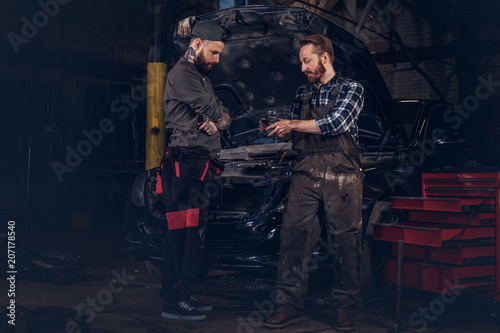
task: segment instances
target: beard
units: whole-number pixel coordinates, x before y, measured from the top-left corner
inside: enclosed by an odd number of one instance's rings
[[[200,52],[196,58],[195,63],[195,65],[203,75],[209,75],[212,70],[212,68],[215,63],[208,63],[205,58],[203,52]]]
[[[324,74],[326,71],[326,69],[324,65],[320,62],[318,62],[318,66],[317,67],[314,71],[310,72],[305,72],[306,75],[309,83],[315,83],[319,82],[321,78]]]

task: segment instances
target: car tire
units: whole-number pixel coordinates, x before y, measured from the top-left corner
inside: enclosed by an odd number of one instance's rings
[[[383,258],[392,255],[392,244],[388,242],[373,240],[373,224],[377,223],[381,224],[386,223],[401,223],[407,221],[407,217],[402,210],[392,209],[390,201],[377,201],[374,205],[365,231],[363,245],[362,270],[362,275],[364,286],[364,298],[371,299],[383,296],[386,296],[395,290],[395,286],[384,281],[383,276]]]

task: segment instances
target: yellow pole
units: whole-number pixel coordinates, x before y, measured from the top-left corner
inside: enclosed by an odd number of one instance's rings
[[[167,64],[160,62],[151,62],[147,64],[147,105],[146,136],[145,169],[148,170],[159,166],[165,150],[165,134],[163,102],[163,98],[167,69]]]

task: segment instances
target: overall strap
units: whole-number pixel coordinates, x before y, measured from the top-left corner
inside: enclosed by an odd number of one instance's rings
[[[307,82],[305,85],[303,94],[302,99],[301,111],[301,115],[300,119],[304,119],[302,117],[302,113],[305,113],[304,114],[308,112],[310,108],[309,99],[311,92],[311,83]],[[344,84],[352,81],[352,79],[348,78],[346,78],[338,84],[335,88],[330,91],[329,99],[327,105],[332,110],[335,105],[340,89]],[[319,95],[319,90],[318,93]]]

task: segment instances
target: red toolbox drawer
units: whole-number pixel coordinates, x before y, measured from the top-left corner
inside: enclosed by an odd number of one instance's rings
[[[500,239],[500,226],[496,225],[500,217],[500,172],[450,171],[444,170],[437,172],[423,172],[421,180],[422,197],[415,198],[401,197],[392,197],[392,208],[405,210],[410,222],[399,224],[374,225],[374,239],[392,242],[392,255],[395,257],[397,248],[396,241],[404,240],[405,274],[409,279],[404,285],[416,288],[436,292],[450,292],[453,288],[487,295],[491,295],[490,291],[497,291],[492,297],[500,302],[500,244],[495,247],[496,239]],[[384,266],[385,279],[395,284],[396,274],[396,263],[394,257],[391,261],[387,261]],[[425,263],[432,261],[432,267],[426,268]]]
[[[427,197],[487,197],[493,193],[494,188],[466,188],[444,187],[434,187],[424,186],[424,190]]]
[[[495,219],[495,213],[474,213],[471,217],[471,213],[468,212],[462,213],[442,212],[428,211],[409,211],[409,222],[445,223],[443,224],[469,225],[494,225],[496,220]]]
[[[499,179],[499,172],[458,172],[460,173],[454,172],[423,172],[422,175],[422,180],[424,183],[430,180],[441,179],[448,181],[466,181],[470,180],[474,181],[478,180],[485,181],[495,181]]]
[[[436,176],[439,178],[429,178],[429,174],[422,175],[424,187],[429,189],[446,187],[453,188],[470,188],[489,189],[494,190],[496,186],[495,181],[496,183],[496,178],[467,178],[463,179],[451,178],[445,178],[440,175]]]
[[[407,258],[419,260],[431,260],[434,262],[459,265],[482,264],[495,264],[495,246],[481,246],[459,247],[441,247],[441,248],[418,245],[410,244],[404,244],[404,257]],[[398,252],[398,243],[393,243],[392,255],[397,256]]]
[[[456,266],[430,265],[426,267],[424,263],[408,262],[403,263],[403,278],[409,277],[403,282],[403,286],[425,290],[433,292],[450,294],[454,291],[465,292],[473,292],[490,291],[495,290],[495,265],[465,266]],[[395,284],[397,283],[397,261],[390,259],[384,260],[384,277],[385,281]]]
[[[438,196],[451,197],[487,197],[493,194],[497,186],[499,177],[498,173],[491,172],[477,173],[479,172],[460,173],[453,172],[449,173],[422,173],[422,191],[423,197],[434,197]]]
[[[397,242],[402,239],[407,244],[425,245],[437,247],[441,246],[493,244],[495,243],[495,227],[469,227],[465,228],[442,225],[438,227],[434,226],[430,227],[426,225],[418,224],[383,224],[373,223],[373,239],[385,241]]]
[[[392,203],[392,208],[397,209],[419,210],[430,211],[453,212],[469,212],[475,209],[479,212],[482,211],[495,211],[495,203],[494,199],[481,199],[445,198],[435,198],[413,197],[391,197]],[[480,206],[476,208],[479,204]]]
[[[477,178],[459,178],[466,176],[463,174],[422,174],[422,192],[424,197],[446,196],[455,197],[488,197],[495,191],[496,185],[496,178],[494,177],[486,178],[491,175],[481,174],[476,175]],[[468,176],[472,176],[470,173]]]

